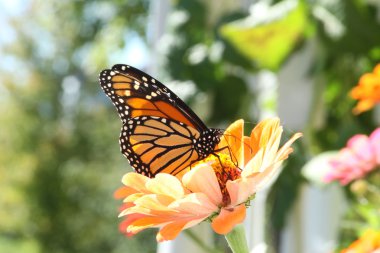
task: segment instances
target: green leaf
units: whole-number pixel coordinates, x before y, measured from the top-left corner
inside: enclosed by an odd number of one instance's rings
[[[249,59],[255,61],[258,66],[262,68],[266,68],[274,70],[278,69],[280,65],[293,50],[298,42],[303,38],[307,26],[306,11],[304,4],[296,1],[286,1],[275,5],[268,10],[268,16],[270,16],[270,20],[259,20],[252,15],[242,19],[223,25],[220,29],[220,34],[243,55]]]

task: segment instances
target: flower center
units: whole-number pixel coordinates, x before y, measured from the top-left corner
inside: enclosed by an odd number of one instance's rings
[[[241,169],[236,166],[231,160],[230,156],[223,154],[219,153],[218,156],[214,155],[211,155],[207,157],[207,158],[202,161],[206,162],[210,162],[210,164],[214,170],[215,173],[223,196],[223,206],[225,206],[229,205],[231,201],[230,198],[229,194],[226,187],[226,184],[228,180],[234,180],[240,178],[241,173]]]

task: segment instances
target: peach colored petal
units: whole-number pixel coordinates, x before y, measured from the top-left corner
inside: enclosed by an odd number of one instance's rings
[[[147,216],[151,216],[170,217],[175,217],[177,214],[178,213],[174,210],[153,209],[149,209],[144,207],[138,206],[134,206],[122,211],[119,215],[119,217],[126,216],[137,213],[142,214]]]
[[[278,161],[287,159],[289,154],[293,151],[293,149],[289,147],[299,138],[302,137],[302,133],[296,133],[281,147],[276,156],[276,159],[274,160]]]
[[[251,134],[251,145],[256,152],[259,152],[259,150],[263,149],[263,156],[260,167],[258,167],[262,169],[270,165],[274,160],[279,147],[282,133],[283,129],[279,124],[280,123],[278,118],[273,118],[262,121],[259,125],[255,127]],[[257,148],[254,146],[257,145]]]
[[[156,237],[157,241],[160,242],[166,241],[175,239],[182,230],[189,228],[198,224],[204,220],[200,219],[196,219],[198,220],[193,220],[187,221],[189,220],[183,220],[171,223],[164,226],[162,228],[158,233]]]
[[[169,205],[169,209],[170,208],[179,212],[180,214],[189,215],[189,214],[194,215],[205,217],[207,217],[218,210],[218,206],[213,203],[210,200],[204,193],[191,193],[182,199],[175,201]]]
[[[188,221],[178,221],[180,222],[175,222],[168,224],[161,228],[156,237],[157,241],[160,242],[171,240],[175,239],[178,235],[184,228],[187,222]]]
[[[250,137],[244,136],[243,141],[244,139],[244,167],[253,156],[253,152],[250,146]]]
[[[259,172],[262,167],[262,165],[264,157],[264,149],[260,149],[254,156],[251,160],[250,159],[244,168],[241,174],[242,177],[247,177],[255,173]]]
[[[171,221],[167,218],[169,217],[153,216],[147,216],[140,218],[131,223],[127,228],[127,232],[135,234],[147,228],[156,227],[158,227],[166,224]]]
[[[244,163],[244,144],[243,140],[244,136],[244,120],[240,119],[231,124],[225,131],[217,148],[220,149],[224,149],[221,151],[227,155],[233,155],[232,160],[237,162],[238,166],[242,167]],[[228,149],[226,148],[224,147],[228,147]]]
[[[204,217],[200,216],[202,217],[197,219],[191,218],[193,219],[187,219],[188,221],[185,226],[184,229],[186,229],[194,226],[200,223],[206,219],[208,217]]]
[[[151,215],[152,211],[148,209],[141,207],[133,205],[132,207],[127,208],[120,212],[120,214],[118,216],[119,218],[125,216],[127,216],[135,214],[150,215]]]
[[[247,182],[251,185],[250,188],[250,195],[251,195],[262,189],[268,185],[272,180],[274,180],[280,171],[280,167],[283,161],[279,161],[266,168],[264,171],[251,176],[251,177],[247,179]]]
[[[122,179],[122,181],[124,185],[134,189],[141,192],[147,192],[145,184],[149,179],[149,178],[138,173],[134,172],[130,172],[130,173],[125,174]]]
[[[224,235],[229,233],[234,227],[234,226],[243,222],[245,218],[246,214],[246,207],[243,205],[241,205],[231,210],[223,209],[222,208],[220,214],[215,218],[213,220],[211,225],[214,231],[219,234],[223,234]]]
[[[173,200],[171,197],[164,195],[153,194],[149,194],[142,197],[141,197],[134,202],[136,206],[142,207],[150,210],[165,211],[171,211],[171,209],[167,207],[169,204],[173,202]]]
[[[226,187],[228,191],[230,198],[231,201],[230,206],[235,206],[240,204],[246,201],[251,195],[251,188],[253,188],[253,186],[252,179],[248,178],[241,178],[236,180],[227,182]]]
[[[242,173],[242,177],[248,177],[252,174],[257,173],[255,172],[260,172],[271,166],[271,164],[275,163],[279,161],[285,160],[292,151],[292,147],[291,149],[290,146],[294,141],[303,135],[300,133],[296,133],[277,151],[277,140],[270,148],[269,143],[267,149],[260,149],[256,154],[247,164]],[[276,139],[279,141],[281,138]]]
[[[168,240],[172,240],[175,239],[182,230],[192,227],[198,224],[204,220],[204,218],[200,218],[202,219],[185,219],[176,221],[168,224],[162,227],[162,228],[158,233],[156,237],[157,241],[160,242]]]
[[[124,187],[121,187],[114,192],[114,198],[117,199],[121,199],[127,197],[132,194],[136,193],[137,191],[134,189],[126,186],[122,186]]]
[[[134,203],[124,203],[119,207],[119,211],[122,211],[129,208],[134,206]]]
[[[131,236],[135,234],[127,231],[128,226],[137,220],[145,216],[141,214],[132,214],[134,215],[129,215],[120,223],[119,228],[120,232],[121,232],[127,235],[127,236]]]
[[[159,173],[152,179],[146,182],[146,187],[149,191],[153,193],[160,194],[172,197],[173,199],[177,199],[181,198],[184,194],[185,193],[181,183],[176,177],[169,174],[163,173]]]
[[[136,193],[132,194],[127,197],[122,201],[124,202],[133,202],[140,198],[141,197],[145,195],[145,193]]]
[[[276,130],[272,135],[267,144],[264,148],[263,159],[262,164],[262,168],[264,168],[270,165],[274,161],[278,151],[280,144],[282,132],[283,130],[281,126],[280,128],[276,129]]]
[[[209,164],[201,163],[195,167],[183,176],[182,181],[186,188],[193,192],[201,192],[207,195],[208,198],[216,205],[221,203],[223,198],[219,184],[217,178],[213,169]]]
[[[253,129],[250,136],[251,140],[251,145],[252,153],[254,154],[259,151],[258,150],[264,146],[266,146],[271,138],[273,138],[273,134],[280,128],[280,120],[277,118],[270,118],[262,121]]]

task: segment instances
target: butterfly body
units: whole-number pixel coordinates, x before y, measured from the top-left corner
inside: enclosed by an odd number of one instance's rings
[[[223,130],[208,128],[190,108],[176,95],[161,83],[144,72],[127,65],[117,64],[111,69],[102,71],[99,78],[102,89],[115,105],[123,124],[120,135],[119,142],[121,151],[127,158],[131,166],[139,173],[152,177],[161,172],[177,175],[193,163],[204,158],[213,153],[216,146],[220,141]]]
[[[198,138],[194,141],[194,148],[198,153],[200,157],[200,159],[202,159],[206,157],[211,153],[214,151],[215,147],[220,141],[220,137],[222,136],[223,132],[222,130],[213,128],[210,128],[201,133],[200,137]]]

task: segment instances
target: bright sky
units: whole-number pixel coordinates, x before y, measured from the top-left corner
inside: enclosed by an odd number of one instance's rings
[[[143,40],[135,33],[128,33],[124,38],[126,42],[125,47],[120,50],[113,53],[110,57],[111,62],[115,62],[127,64],[135,67],[140,69],[146,67],[149,62],[150,58],[148,50]]]
[[[149,59],[149,55],[147,47],[144,42],[137,34],[133,33],[128,33],[125,38],[125,47],[113,53],[110,57],[111,62],[125,63],[134,66],[138,68],[142,68],[146,67]],[[16,17],[21,15],[25,12],[32,1],[30,0],[0,0],[0,56],[2,53],[2,48],[4,45],[12,43],[16,39],[16,35],[9,23],[9,18]],[[10,64],[8,57],[2,57],[3,62],[4,63],[0,65],[6,66]]]

